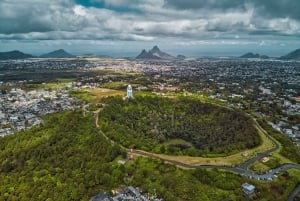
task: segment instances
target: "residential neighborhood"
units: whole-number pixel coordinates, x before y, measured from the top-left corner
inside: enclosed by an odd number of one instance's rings
[[[119,192],[112,196],[105,192],[103,192],[94,196],[89,200],[92,201],[125,201],[129,200],[142,201],[161,201],[163,200],[156,197],[158,196],[150,194],[149,193],[145,194],[143,192],[140,188],[136,187],[136,188],[132,186],[129,186],[123,189]]]
[[[271,59],[265,60],[257,59],[205,58],[178,60],[139,60],[104,58],[83,58],[57,59],[49,60],[45,59],[19,60],[6,61],[0,62],[0,67],[16,71],[27,68],[33,70],[38,68],[43,69],[48,69],[54,72],[60,72],[61,69],[86,72],[107,71],[114,72],[109,74],[100,74],[78,77],[76,81],[67,85],[68,89],[77,90],[83,87],[94,88],[98,87],[102,84],[113,82],[119,82],[138,83],[133,86],[135,90],[149,90],[157,94],[163,95],[167,92],[183,92],[187,95],[194,95],[192,94],[204,95],[212,99],[223,102],[232,107],[238,108],[254,115],[259,118],[263,118],[268,119],[269,124],[278,131],[292,139],[296,146],[300,146],[300,120],[294,117],[300,114],[300,104],[299,100],[300,94],[299,88],[300,84],[299,66],[299,62],[295,61],[283,61]],[[56,92],[65,94],[61,96],[53,92],[39,91],[24,92],[17,89],[18,85],[34,82],[36,80],[23,80],[15,82],[10,81],[0,81],[0,86],[17,87],[6,94],[1,94],[1,105],[7,105],[0,110],[1,125],[1,129],[0,133],[4,134],[11,133],[15,130],[21,130],[28,126],[38,124],[37,117],[55,111],[52,104],[48,107],[44,107],[48,100],[52,101],[56,104],[66,106],[68,102],[68,93],[65,91]],[[25,121],[29,116],[21,109],[25,101],[27,105],[33,106],[26,110],[33,111],[31,121]],[[141,73],[145,78],[142,84],[136,77],[124,74],[121,72],[134,73]],[[13,107],[24,116],[15,115]],[[23,123],[19,122],[23,118]]]
[[[40,125],[43,121],[42,116],[64,110],[72,110],[80,107],[75,104],[78,100],[72,97],[70,97],[67,90],[51,91],[42,90],[38,90],[26,91],[19,88],[12,88],[12,89],[3,94],[0,94],[0,123],[1,121],[0,130],[0,136],[3,136],[15,133],[15,132],[25,130],[34,126]]]

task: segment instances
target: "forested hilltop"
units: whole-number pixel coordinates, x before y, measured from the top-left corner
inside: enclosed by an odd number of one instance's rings
[[[59,114],[54,114],[47,117],[43,126],[5,137],[0,139],[0,200],[16,200],[20,201],[37,200],[65,200],[88,200],[89,194],[93,194],[94,188],[97,184],[98,189],[110,189],[114,183],[113,177],[120,179],[112,173],[113,169],[118,169],[118,167],[114,168],[111,162],[117,157],[122,155],[126,157],[126,152],[122,152],[118,146],[113,146],[100,135],[97,133],[91,117],[83,117],[81,112],[64,112]]]
[[[268,200],[285,200],[287,196],[286,192],[290,192],[295,185],[296,179],[288,173],[279,176],[278,180],[272,183],[254,181],[236,174],[224,171],[199,169],[192,170],[185,170],[156,159],[136,157],[132,160],[128,160],[127,154],[118,146],[105,139],[95,127],[91,113],[84,117],[81,112],[73,112],[69,111],[50,115],[46,118],[43,126],[18,133],[0,139],[0,200],[13,201],[77,201],[81,200],[88,201],[92,196],[104,191],[110,192],[114,189],[130,185],[140,187],[145,192],[156,194],[165,201],[178,201],[182,200],[193,201],[223,200],[227,199],[234,200],[251,200],[248,196],[244,195],[240,187],[242,183],[247,182],[254,183],[260,193],[257,199],[264,198]],[[126,161],[124,165],[117,164],[120,159]]]
[[[130,147],[159,153],[176,154],[185,154],[193,156],[198,156],[208,154],[228,154],[243,150],[252,148],[260,144],[260,138],[251,118],[237,110],[233,110],[207,103],[203,103],[196,99],[183,97],[177,98],[165,98],[145,96],[147,97],[138,96],[133,99],[124,100],[120,97],[109,97],[103,100],[105,106],[99,115],[99,124],[104,133],[114,140],[129,148]]]

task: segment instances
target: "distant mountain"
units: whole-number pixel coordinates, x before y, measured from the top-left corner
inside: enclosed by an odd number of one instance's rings
[[[18,59],[32,58],[35,57],[29,54],[26,54],[20,51],[16,50],[12,51],[6,52],[0,52],[0,60]]]
[[[287,60],[300,60],[300,49],[296,49],[298,50],[295,50],[291,52],[284,56],[280,57],[280,59]]]
[[[58,49],[60,50],[56,50],[52,52],[44,54],[39,57],[43,58],[60,58],[73,57],[73,55],[69,54],[69,53],[62,49]]]
[[[160,58],[154,55],[153,55],[149,52],[147,52],[144,48],[141,53],[135,58],[138,59],[160,59]]]
[[[255,58],[268,59],[269,57],[265,55],[261,55],[256,53],[257,54],[255,54],[251,52],[250,52],[248,53],[247,53],[239,57],[240,58]]]
[[[157,47],[159,46],[155,46],[150,50],[147,52],[144,48],[142,51],[136,58],[137,59],[174,59],[176,58],[162,51]]]
[[[177,55],[176,58],[182,60],[186,59],[186,56],[182,55]]]

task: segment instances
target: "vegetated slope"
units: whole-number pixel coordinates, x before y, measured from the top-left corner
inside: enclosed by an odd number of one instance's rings
[[[0,52],[0,60],[18,59],[32,58],[35,57],[29,54],[26,54],[17,50],[13,50],[15,51],[5,52]]]
[[[128,147],[132,146],[138,149],[142,149],[159,153],[178,154],[187,154],[193,156],[210,153],[230,153],[254,147],[260,144],[260,138],[250,118],[239,111],[217,106],[212,104],[202,103],[195,99],[189,98],[184,98],[174,99],[154,97],[135,97],[135,99],[124,100],[120,97],[110,97],[103,101],[108,105],[101,111],[99,118],[100,125],[104,132],[113,139]],[[181,139],[185,141],[177,143],[171,139]]]
[[[80,112],[66,112],[65,113],[52,115],[47,118],[43,127],[35,128],[0,139],[0,198],[7,200],[64,200],[89,200],[89,195],[94,194],[101,189],[111,188],[114,184],[112,181],[112,173],[113,167],[111,163],[118,155],[125,154],[117,146],[113,146],[103,137],[97,133],[91,117],[84,118]],[[115,177],[116,182],[122,179]]]
[[[0,139],[0,200],[13,201],[38,201],[42,200],[49,201],[74,201],[79,200],[88,201],[92,196],[104,191],[108,192],[112,189],[129,185],[140,187],[145,192],[155,193],[166,201],[176,201],[185,200],[189,201],[202,200],[222,200],[226,199],[237,200],[251,200],[244,196],[240,188],[242,182],[254,182],[230,172],[200,169],[192,170],[184,170],[156,159],[137,157],[132,161],[127,161],[125,165],[118,165],[115,158],[126,154],[117,146],[110,143],[100,134],[96,130],[91,116],[83,117],[81,112],[66,112],[53,114],[47,117],[43,126],[5,137]],[[275,183],[255,182],[256,187],[260,192],[258,196],[267,200],[284,200],[295,185],[296,179],[286,174],[278,178]]]
[[[289,53],[288,54],[281,57],[280,58],[280,59],[287,60],[300,60],[300,49],[297,49]]]
[[[239,57],[240,58],[253,58],[268,59],[269,57],[265,55],[256,54],[258,53],[255,54],[251,52],[250,52],[248,53],[247,53]]]
[[[75,57],[64,50],[62,49],[58,49],[60,50],[57,50],[44,54],[39,57],[44,58],[60,58]]]
[[[294,162],[300,164],[300,149],[295,146],[291,140],[286,136],[272,128],[265,120],[259,119],[258,121],[261,126],[269,133],[269,135],[276,139],[282,145],[282,149],[280,150],[280,154],[285,157]]]
[[[28,130],[24,132],[0,138],[0,200],[13,201],[72,201],[89,201],[92,196],[104,191],[108,192],[112,189],[129,185],[140,187],[146,192],[154,193],[166,201],[186,200],[188,201],[222,199],[230,196],[234,201],[243,198],[240,190],[232,192],[240,187],[242,177],[229,172],[209,171],[201,170],[202,177],[209,177],[212,182],[208,183],[204,180],[193,170],[183,170],[173,165],[166,164],[156,159],[146,158],[136,158],[132,161],[127,161],[125,165],[119,165],[115,159],[119,155],[126,155],[118,146],[113,145],[95,130],[92,117],[83,117],[81,112],[65,112],[51,115],[46,118],[44,126]]]

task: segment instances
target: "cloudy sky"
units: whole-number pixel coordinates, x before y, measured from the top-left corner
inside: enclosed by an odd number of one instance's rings
[[[29,53],[37,55],[53,50],[62,48],[73,54],[91,53],[118,56],[136,56],[143,49],[150,49],[157,44],[161,49],[173,54],[183,54],[191,56],[236,56],[249,51],[272,56],[282,55],[300,47],[300,0],[295,0],[0,0],[0,51],[7,51],[17,49]]]

